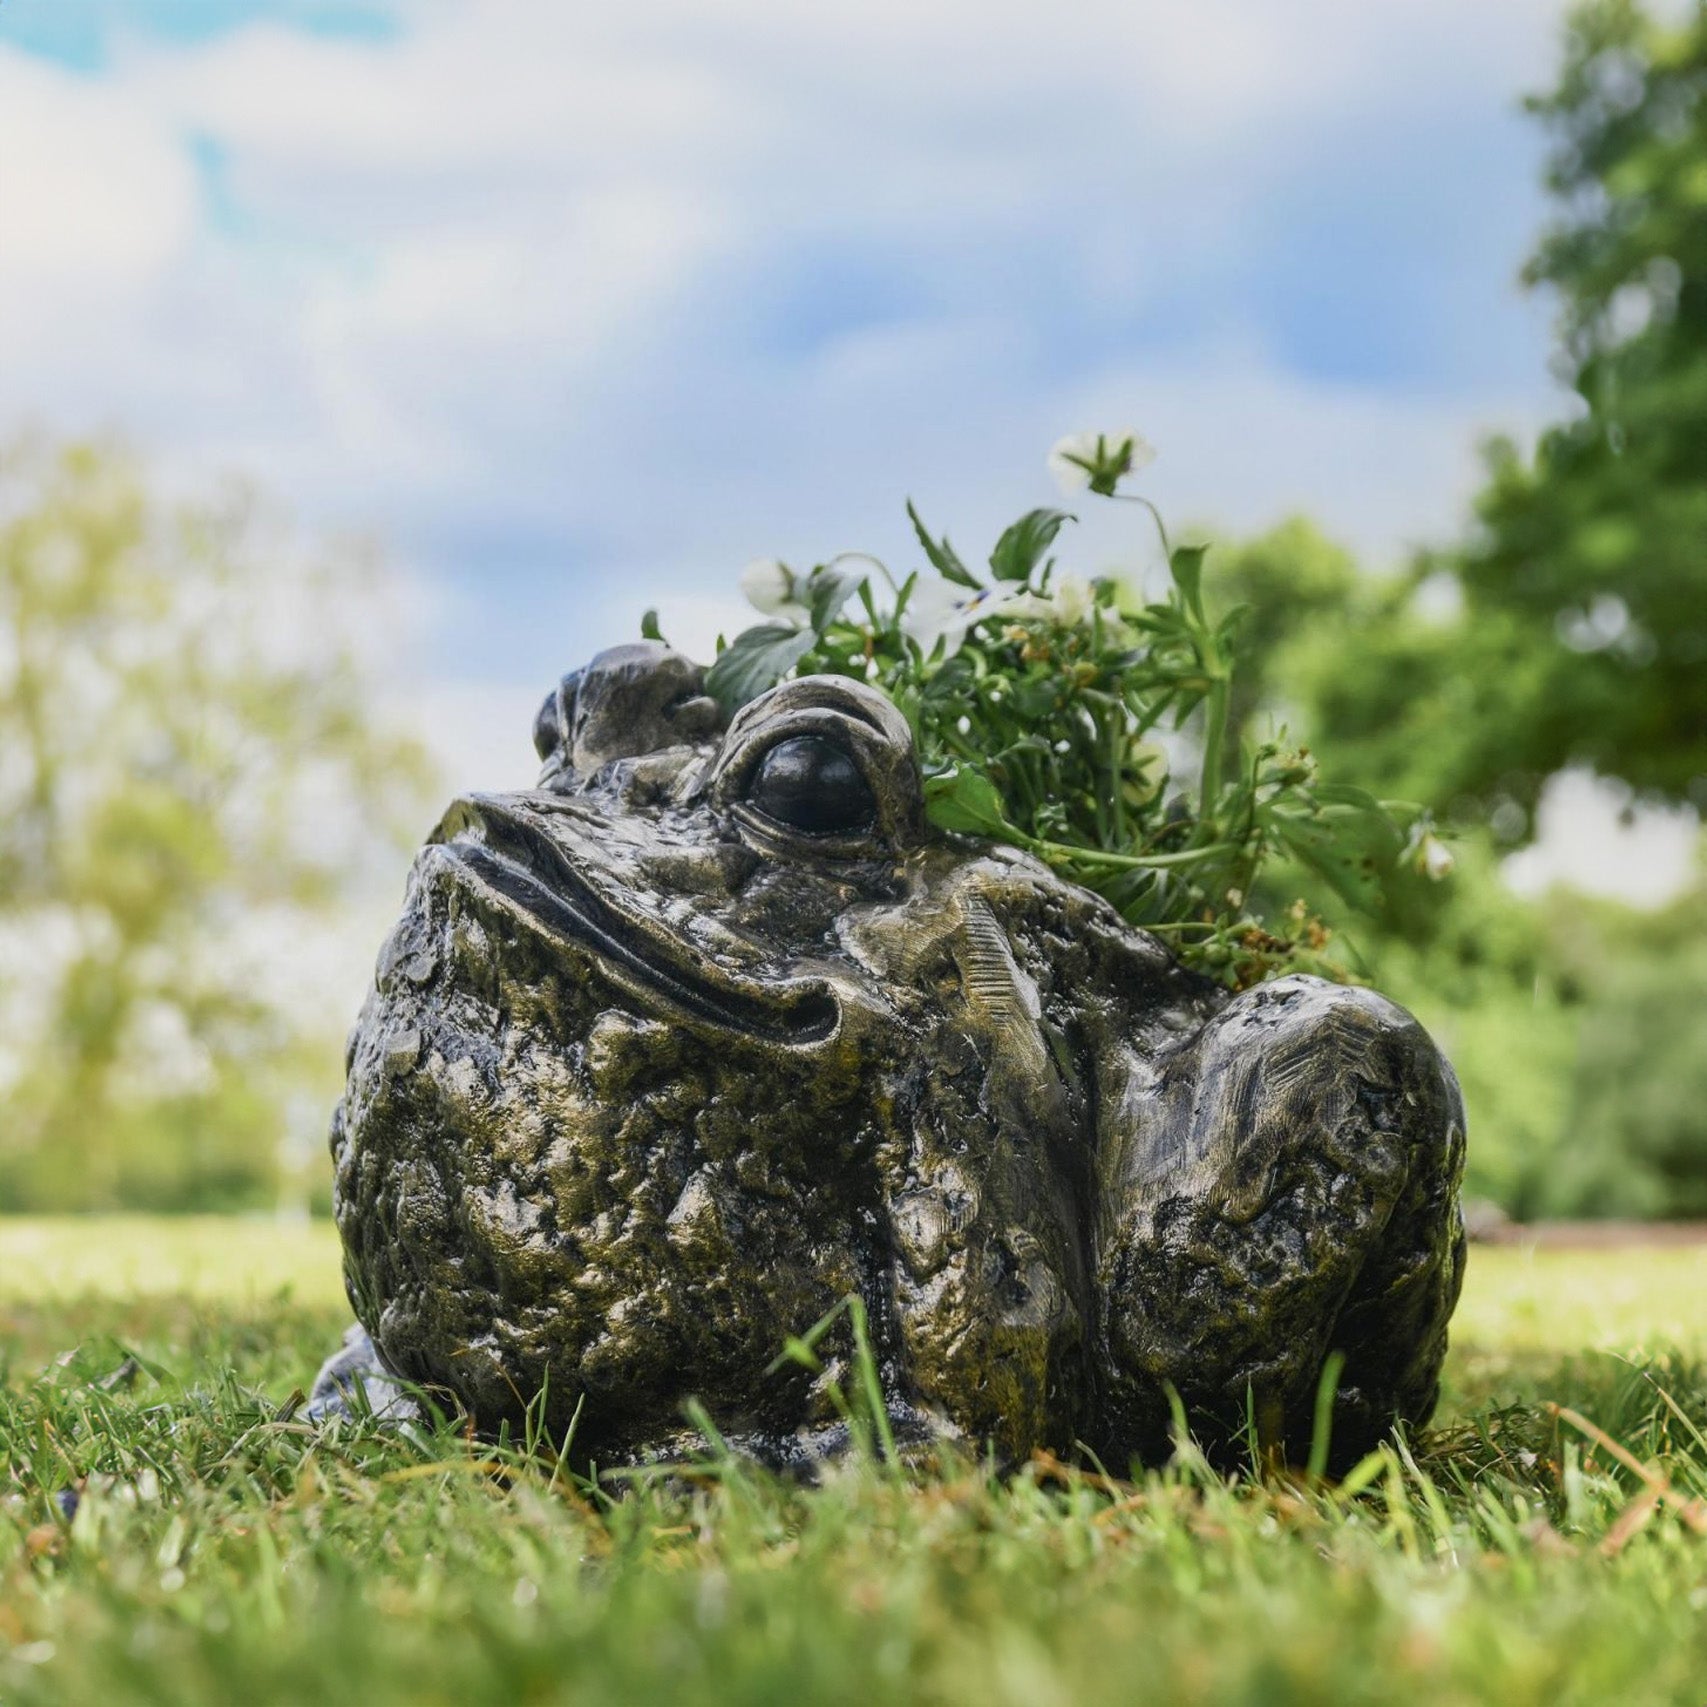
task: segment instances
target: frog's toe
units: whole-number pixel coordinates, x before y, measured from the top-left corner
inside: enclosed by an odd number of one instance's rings
[[[379,1421],[397,1423],[417,1420],[421,1413],[416,1400],[394,1374],[385,1367],[366,1329],[358,1322],[346,1330],[341,1348],[323,1363],[308,1398],[305,1416],[312,1423],[370,1417]]]
[[[1192,1426],[1209,1442],[1236,1443],[1254,1427],[1261,1444],[1299,1457],[1308,1449],[1318,1384],[1328,1356],[1344,1356],[1333,1417],[1333,1459],[1340,1463],[1369,1447],[1395,1421],[1422,1422],[1434,1408],[1449,1316],[1462,1279],[1463,1233],[1457,1198],[1465,1132],[1461,1100],[1450,1067],[1412,1016],[1372,992],[1293,975],[1236,998],[1167,1064],[1113,1180],[1114,1210],[1100,1268],[1124,1435],[1141,1451],[1166,1427],[1168,1386],[1183,1397]]]

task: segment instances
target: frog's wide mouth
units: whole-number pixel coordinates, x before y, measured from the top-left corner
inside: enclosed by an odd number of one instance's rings
[[[468,796],[453,805],[424,853],[452,863],[461,879],[506,912],[556,944],[567,945],[592,958],[609,980],[650,1010],[663,1009],[674,1018],[798,1047],[823,1042],[837,1030],[841,1007],[824,979],[807,977],[765,981],[737,976],[716,968],[669,930],[613,903],[578,867],[557,839],[524,810],[489,796]]]

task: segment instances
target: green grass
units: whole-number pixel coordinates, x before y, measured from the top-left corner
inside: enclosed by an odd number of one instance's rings
[[[807,1491],[713,1459],[660,1486],[593,1491],[516,1444],[496,1450],[454,1432],[314,1431],[283,1414],[345,1322],[328,1231],[266,1223],[0,1222],[0,1703],[180,1703],[875,1702],[1610,1703],[1707,1701],[1707,1251],[1474,1252],[1440,1427],[1364,1462],[1358,1488],[1220,1482],[1189,1454],[1131,1484],[1040,1462],[1002,1482],[969,1462],[906,1478],[856,1462]],[[75,1485],[84,1497],[68,1522],[53,1496]],[[130,1353],[143,1368],[129,1385],[110,1382]]]

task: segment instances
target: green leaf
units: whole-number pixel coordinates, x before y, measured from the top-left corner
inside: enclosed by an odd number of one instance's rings
[[[910,499],[907,504],[907,512],[926,557],[938,574],[956,584],[975,590],[982,589],[982,583],[969,571],[950,545],[946,536],[939,542],[931,538]]]
[[[918,572],[914,571],[909,573],[901,583],[897,593],[890,622],[891,628],[899,625],[919,580]],[[862,590],[862,595],[870,610],[870,591],[868,582],[866,588]],[[871,613],[874,623],[878,620],[876,611],[872,609]]]
[[[659,625],[658,613],[655,608],[649,608],[644,612],[640,625],[643,638],[662,642],[664,638]]]
[[[1203,562],[1208,546],[1188,546],[1175,549],[1170,560],[1170,571],[1188,609],[1200,622],[1204,620],[1202,597]]]
[[[926,779],[924,789],[927,815],[939,828],[1014,841],[1022,840],[1007,819],[1000,795],[994,784],[981,772],[962,765]]]
[[[1359,789],[1340,785],[1314,790],[1315,809],[1274,803],[1261,812],[1273,834],[1297,859],[1321,876],[1346,902],[1368,913],[1378,910],[1386,883],[1407,844],[1404,830],[1374,797]]]
[[[1034,509],[1005,529],[991,554],[990,566],[995,579],[1006,582],[1026,582],[1064,523],[1077,519],[1068,512],[1050,509]]]
[[[1123,614],[1122,620],[1129,626],[1160,637],[1182,638],[1189,630],[1180,610],[1165,604],[1152,604]]]
[[[806,601],[812,630],[820,636],[840,612],[848,599],[869,579],[869,568],[831,564],[814,568],[805,584]]]
[[[773,687],[812,646],[816,637],[810,628],[764,623],[743,631],[723,650],[706,674],[705,688],[729,714]]]
[[[1216,629],[1216,643],[1225,655],[1232,655],[1237,647],[1239,632],[1252,615],[1253,607],[1248,603],[1240,603],[1225,611]]]
[[[1370,792],[1354,785],[1322,783],[1316,785],[1311,792],[1314,799],[1321,805],[1356,809],[1360,812],[1386,818],[1387,807]]]

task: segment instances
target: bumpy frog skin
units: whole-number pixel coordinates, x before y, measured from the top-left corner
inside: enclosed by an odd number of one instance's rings
[[[397,1403],[392,1376],[442,1392],[489,1432],[534,1412],[601,1464],[679,1451],[687,1400],[698,1399],[730,1440],[775,1463],[803,1463],[843,1439],[827,1386],[848,1376],[844,1328],[825,1338],[826,1374],[774,1362],[783,1343],[855,1291],[864,1299],[889,1412],[903,1441],[953,1436],[1014,1461],[1036,1448],[1088,1446],[1110,1464],[1167,1450],[1170,1386],[1211,1449],[1305,1449],[1324,1359],[1343,1352],[1333,1435],[1336,1459],[1364,1449],[1394,1422],[1428,1418],[1462,1270],[1463,1109],[1451,1070],[1414,1019],[1375,993],[1290,975],[1236,997],[1183,970],[1156,941],[1025,853],[928,829],[908,727],[885,696],[839,677],[789,681],[724,722],[687,659],[649,643],[606,651],[546,700],[534,733],[546,767],[536,790],[456,801],[419,857],[352,1043],[332,1144],[347,1287],[361,1325],[316,1388],[316,1412],[336,1411],[364,1380],[370,1404]]]

